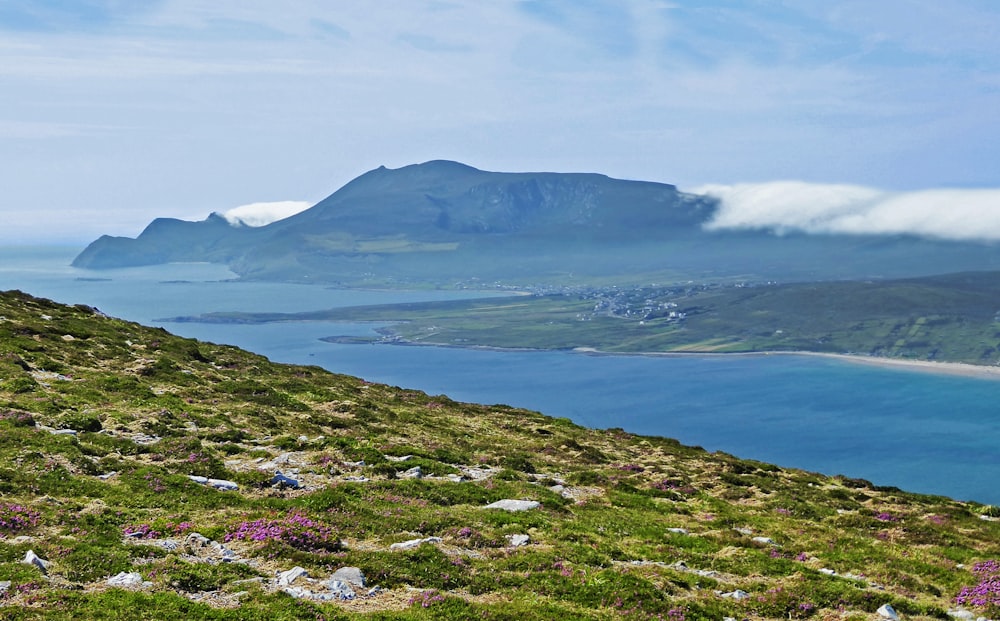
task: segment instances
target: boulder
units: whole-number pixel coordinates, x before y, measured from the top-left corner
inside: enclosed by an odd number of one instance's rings
[[[106,582],[109,586],[120,587],[131,587],[143,585],[143,579],[141,574],[137,572],[121,572],[109,578],[108,578]]]
[[[329,592],[321,594],[323,599],[353,600],[356,596],[355,592],[347,582],[331,578],[325,584]]]
[[[239,487],[235,482],[219,479],[208,479],[207,484],[210,487],[224,491],[234,491],[239,489]]]
[[[289,586],[298,579],[301,578],[308,577],[308,571],[299,566],[292,567],[292,569],[279,573],[277,577],[277,582],[279,586]]]
[[[341,567],[335,571],[331,577],[331,580],[336,580],[357,586],[364,587],[366,586],[366,580],[362,571],[356,567]]]
[[[498,509],[513,512],[517,512],[531,510],[538,508],[542,505],[537,501],[523,500],[503,499],[485,506],[486,509]]]
[[[738,601],[742,601],[751,597],[751,595],[745,591],[738,589],[733,591],[724,593],[721,594],[721,597]]]
[[[416,548],[425,543],[432,544],[437,544],[443,540],[439,537],[428,537],[428,538],[408,540],[408,541],[394,543],[390,545],[390,550],[408,550]]]
[[[398,478],[405,479],[419,479],[423,478],[422,470],[420,466],[416,466],[398,474]]]
[[[884,604],[878,608],[876,612],[880,618],[885,619],[892,621],[899,621],[900,618],[898,614],[890,604]]]
[[[36,555],[33,550],[28,550],[26,553],[22,563],[34,566],[41,570],[43,574],[47,573],[50,563]]]
[[[277,470],[270,481],[271,486],[286,487],[294,489],[298,489],[300,486],[299,481],[288,476]]]
[[[525,534],[513,534],[507,536],[508,543],[512,547],[521,547],[529,544],[531,540],[529,535]]]

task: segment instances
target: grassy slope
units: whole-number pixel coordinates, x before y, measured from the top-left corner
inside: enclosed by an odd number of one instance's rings
[[[368,307],[289,315],[215,315],[198,319],[212,321],[269,321],[318,319],[404,321],[387,331],[413,343],[552,349],[586,347],[615,352],[715,352],[804,351],[847,353],[993,365],[1000,361],[1000,272],[985,272],[877,282],[830,282],[740,287],[647,288],[588,295],[561,295]],[[670,310],[687,314],[683,321],[672,320],[666,316]],[[661,303],[677,304],[675,309],[654,308]],[[608,300],[612,305],[594,309]]]
[[[13,582],[0,607],[3,619],[314,619],[318,618],[671,619],[866,617],[885,602],[911,618],[943,617],[961,586],[973,583],[971,563],[1000,555],[1000,524],[979,517],[990,508],[712,454],[665,439],[585,429],[566,421],[508,407],[466,404],[306,367],[278,365],[241,350],[178,338],[167,333],[14,292],[0,297],[0,515],[34,515],[25,525],[0,521],[0,579]],[[244,521],[285,519],[296,512],[336,534],[322,549],[301,550],[286,542],[229,544],[247,563],[205,564],[181,549],[170,551],[122,536],[124,530],[147,526],[166,533],[192,530],[219,541]],[[323,579],[340,566],[357,566],[384,592],[347,604],[298,601],[272,587],[273,573],[298,564]],[[305,490],[275,490],[257,465],[285,454]],[[153,586],[142,591],[108,587],[104,579],[121,571],[139,571]],[[481,508],[504,498],[534,498],[542,508],[520,514]],[[189,481],[190,474],[230,479],[241,486],[237,492],[218,492]],[[489,467],[489,478],[459,483],[445,478],[470,466]],[[443,540],[411,551],[389,550],[390,543],[433,535]],[[19,562],[29,548],[52,563],[47,575]],[[396,473],[417,465],[429,476],[421,480],[400,479]],[[528,547],[509,548],[505,535],[530,534]],[[738,588],[752,596],[740,601],[718,595]],[[54,434],[49,429],[76,429],[76,436]]]

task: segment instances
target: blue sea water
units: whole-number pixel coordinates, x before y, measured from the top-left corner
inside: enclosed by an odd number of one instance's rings
[[[77,249],[0,248],[0,290],[15,288],[63,302],[90,304],[109,314],[166,328],[176,334],[241,346],[279,361],[320,365],[331,370],[466,401],[507,404],[529,408],[598,428],[620,427],[632,432],[677,438],[684,443],[787,466],[869,479],[876,484],[1000,504],[1000,380],[954,376],[890,369],[806,356],[695,356],[685,357],[595,356],[563,352],[505,352],[445,348],[333,344],[320,341],[322,336],[369,333],[372,326],[321,322],[251,326],[165,323],[158,318],[214,311],[295,311],[351,305],[468,297],[468,292],[426,292],[344,291],[316,286],[236,282],[224,267],[200,264],[163,266],[94,272],[67,267]]]

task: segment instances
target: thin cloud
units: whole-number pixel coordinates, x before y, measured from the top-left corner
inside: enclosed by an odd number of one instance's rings
[[[296,214],[312,206],[312,203],[304,201],[279,201],[275,202],[260,202],[243,205],[229,210],[222,214],[225,219],[235,226],[243,225],[253,227],[260,227]]]
[[[943,239],[967,241],[1000,241],[1000,189],[934,189],[906,192],[889,192],[858,185],[813,184],[793,181],[755,184],[709,185],[694,189],[695,193],[707,194],[720,200],[720,206],[714,218],[704,226],[708,230],[746,229],[769,230],[776,233],[801,232],[819,234],[844,234],[881,235],[904,234]]]

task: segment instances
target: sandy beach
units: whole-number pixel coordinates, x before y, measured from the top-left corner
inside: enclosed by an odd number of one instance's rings
[[[579,353],[593,355],[635,355],[665,357],[710,356],[803,356],[828,358],[852,363],[919,372],[996,379],[1000,379],[1000,367],[951,362],[941,362],[857,355],[801,351],[747,352],[667,352],[627,353],[602,351],[594,348],[580,347],[572,351]]]

